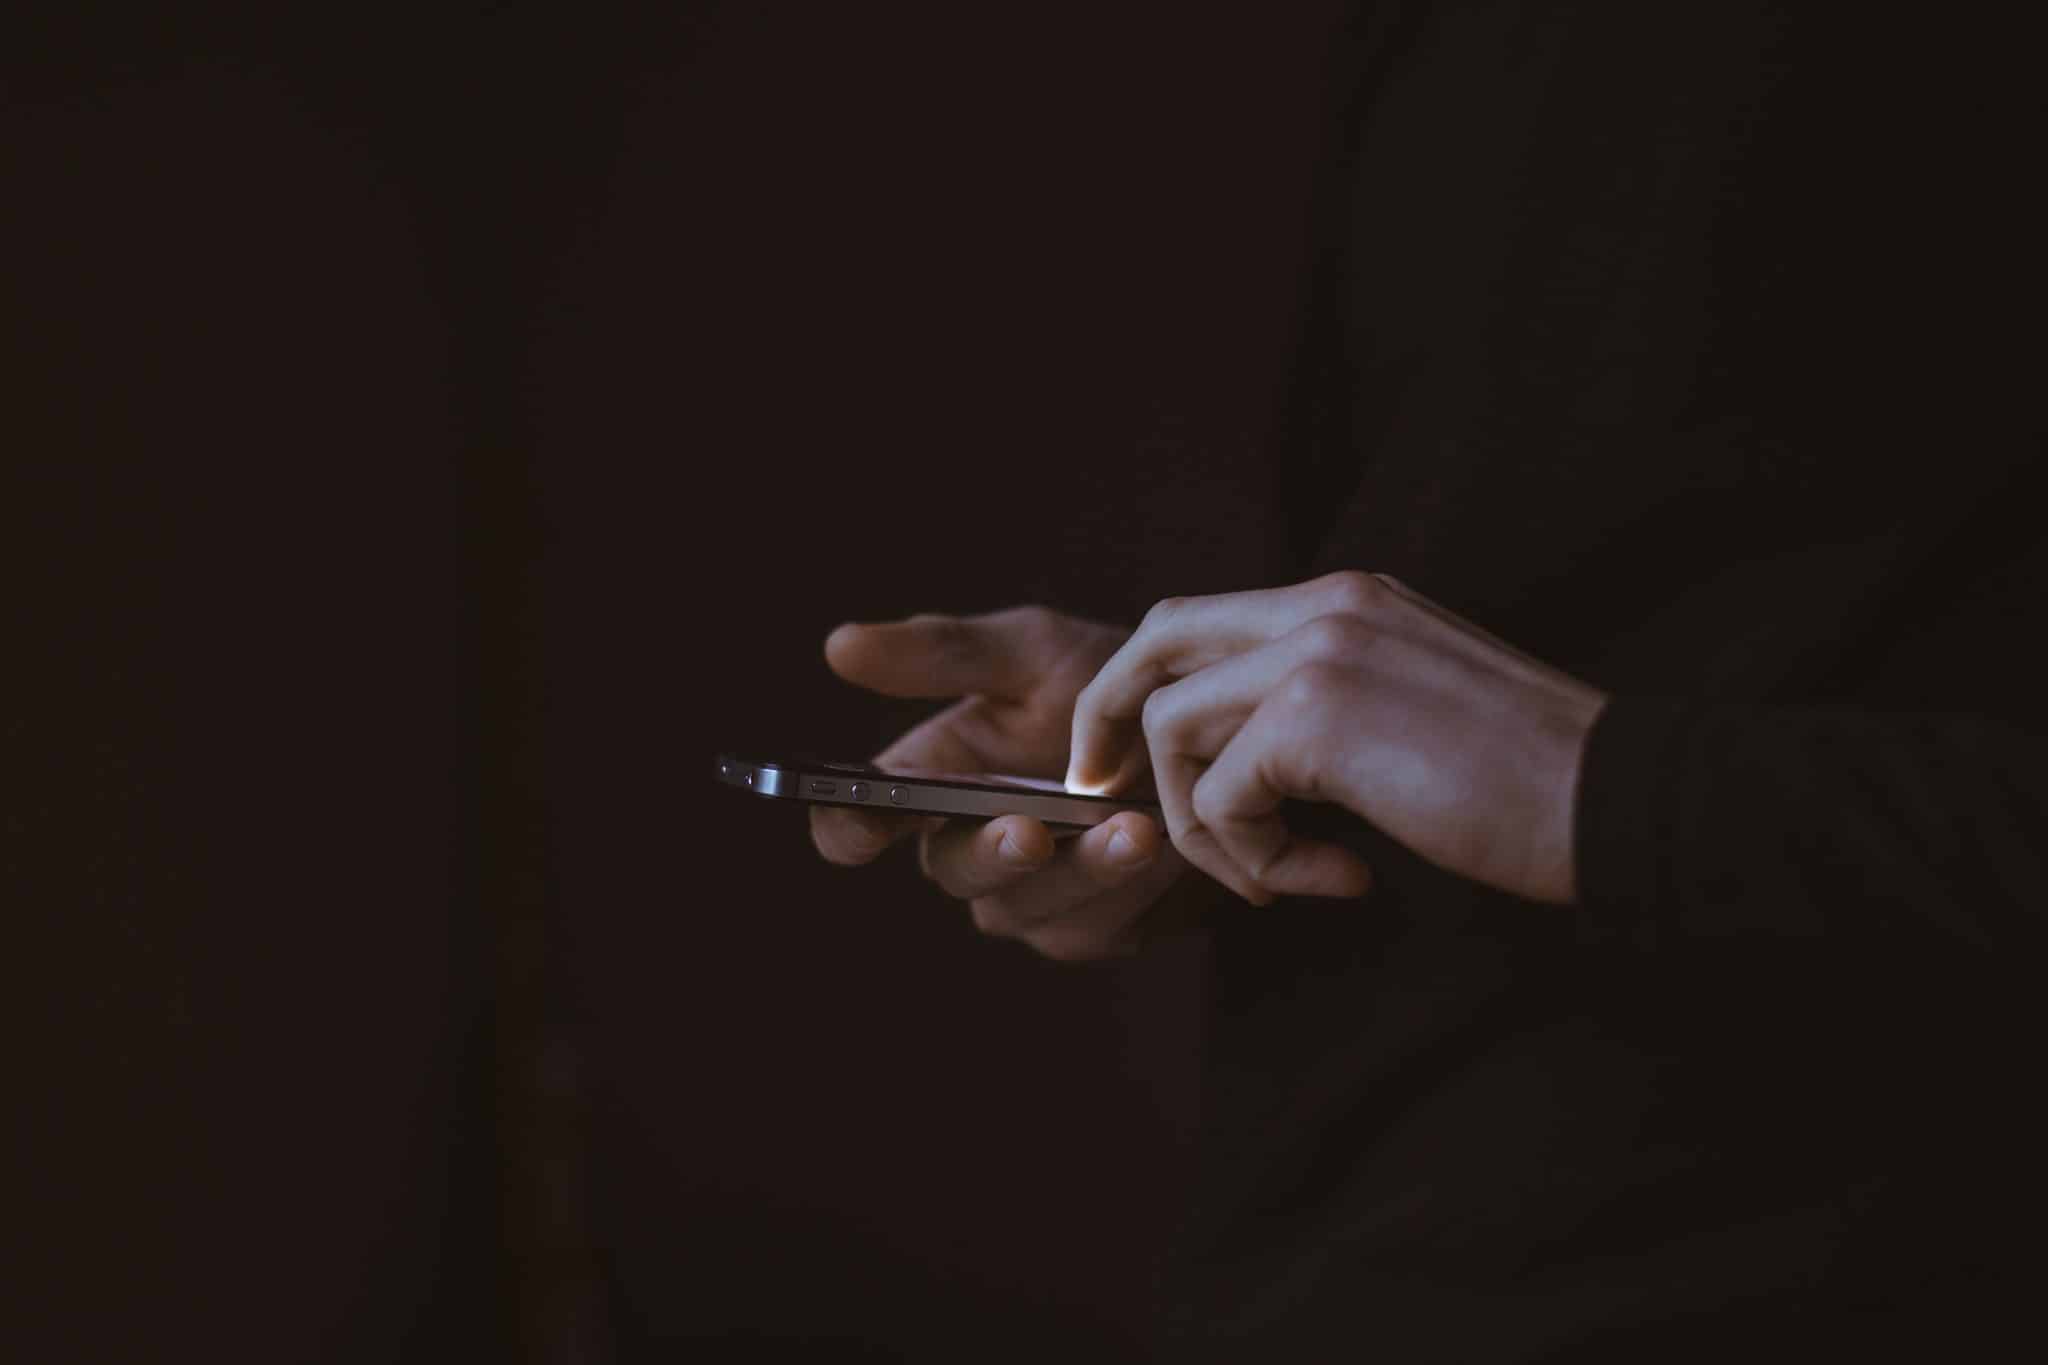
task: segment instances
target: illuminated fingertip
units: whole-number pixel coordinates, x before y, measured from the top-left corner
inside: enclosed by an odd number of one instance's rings
[[[845,662],[845,655],[857,633],[863,628],[859,624],[849,622],[840,624],[828,633],[823,643],[823,652],[828,664],[836,668]]]
[[[1064,780],[1063,785],[1070,794],[1090,796],[1105,796],[1110,794],[1110,782],[1106,780],[1100,781],[1088,781],[1070,771]]]

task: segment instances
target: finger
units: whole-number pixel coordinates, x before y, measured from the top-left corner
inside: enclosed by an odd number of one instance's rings
[[[1182,753],[1170,753],[1155,763],[1155,776],[1168,836],[1183,858],[1248,901],[1261,906],[1270,904],[1272,897],[1226,854],[1194,815],[1191,797],[1192,789],[1206,767],[1206,760]]]
[[[1138,743],[1140,718],[1147,695],[1165,684],[1281,636],[1318,617],[1337,613],[1371,619],[1392,603],[1408,609],[1391,588],[1366,574],[1333,574],[1294,587],[1164,601],[1152,610],[1129,640],[1106,662],[1076,701],[1067,784],[1073,790],[1118,792],[1130,776],[1130,752]]]
[[[1178,847],[1182,847],[1197,824],[1192,807],[1191,792],[1206,766],[1207,758],[1166,749],[1154,762],[1154,779],[1168,838]]]
[[[1051,615],[1042,608],[1025,607],[974,617],[922,615],[897,622],[841,625],[826,638],[825,652],[828,665],[842,678],[873,691],[901,698],[946,698],[980,694],[1014,700],[1025,698],[1037,683]]]
[[[810,827],[814,845],[828,861],[844,866],[857,866],[872,862],[898,841],[916,832],[923,824],[923,817],[907,815],[886,815],[838,806],[815,804],[810,807]]]
[[[1231,856],[1209,829],[1199,823],[1181,829],[1174,839],[1174,846],[1185,860],[1250,903],[1260,907],[1270,906],[1275,897],[1274,892],[1262,884]]]
[[[1198,780],[1191,798],[1199,819],[1229,859],[1267,889],[1284,894],[1357,898],[1370,887],[1370,871],[1354,853],[1330,842],[1295,839],[1279,817],[1280,804],[1289,797],[1316,798],[1322,783],[1314,751],[1329,742],[1314,723],[1305,723],[1282,692],[1255,712]]]
[[[972,730],[980,703],[967,700],[928,718],[903,734],[873,759],[877,767],[896,769],[922,768],[936,771],[977,772],[990,766],[980,751],[965,737]],[[811,806],[812,841],[827,860],[842,865],[861,865],[875,860],[893,844],[925,827],[923,818],[913,815],[887,814],[869,809],[830,805]]]
[[[1175,845],[1191,863],[1254,903],[1267,904],[1275,887],[1230,853],[1194,810],[1193,791],[1214,757],[1220,754],[1264,700],[1304,663],[1318,659],[1353,658],[1382,645],[1376,630],[1355,617],[1321,616],[1281,638],[1213,665],[1150,694],[1143,707],[1143,727],[1160,800]]]
[[[1059,961],[1076,962],[1131,955],[1158,936],[1192,925],[1193,919],[1184,907],[1169,908],[1159,904],[1176,881],[1185,874],[1187,865],[1162,835],[1159,853],[1124,881],[1071,913],[1053,916],[1018,937],[1039,954]]]
[[[1173,758],[1194,758],[1205,764],[1217,756],[1261,704],[1304,665],[1319,660],[1339,661],[1353,668],[1372,653],[1405,646],[1359,619],[1336,613],[1313,618],[1280,638],[1236,654],[1155,691],[1146,698],[1141,711],[1144,736],[1164,798],[1166,781],[1157,768]]]
[[[943,821],[928,829],[920,843],[920,864],[926,876],[951,896],[965,901],[989,895],[1046,865],[1055,855],[1055,843],[1045,824],[1024,815],[1010,815],[981,824],[969,821]]]
[[[1060,846],[1055,856],[1036,871],[972,902],[976,924],[986,932],[1020,938],[1059,919],[1103,913],[1104,898],[1131,885],[1171,854],[1159,825],[1141,812],[1122,812]],[[1137,906],[1128,908],[1131,915],[1142,909],[1143,897]],[[1169,876],[1174,869],[1160,869]]]

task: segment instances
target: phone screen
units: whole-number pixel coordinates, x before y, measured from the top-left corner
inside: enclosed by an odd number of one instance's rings
[[[966,781],[978,781],[989,785],[1014,787],[1062,795],[1069,794],[1063,782],[1054,780],[1003,774],[982,774],[961,778]]]

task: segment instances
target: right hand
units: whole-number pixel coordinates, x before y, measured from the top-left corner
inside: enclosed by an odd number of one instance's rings
[[[920,616],[889,624],[840,626],[825,641],[826,660],[839,677],[884,695],[902,698],[958,698],[955,704],[905,733],[873,760],[879,766],[1060,778],[1066,770],[1075,698],[1121,644],[1129,633],[1038,607],[1021,607],[977,617]],[[981,823],[813,805],[810,826],[819,851],[831,862],[850,865],[869,863],[899,838],[917,835],[924,874],[951,896],[968,902],[974,922],[984,933],[1017,939],[1058,960],[1087,960],[1128,954],[1140,943],[1140,920],[1187,867],[1155,822],[1140,812],[1122,812],[1077,837],[1057,842],[1042,821],[1014,814]]]

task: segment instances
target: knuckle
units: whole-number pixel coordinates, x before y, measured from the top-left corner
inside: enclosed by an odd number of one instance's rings
[[[1372,574],[1356,570],[1344,570],[1326,576],[1317,581],[1316,587],[1329,598],[1334,611],[1360,616],[1369,616],[1383,609],[1392,593],[1386,584]]]
[[[1171,736],[1177,709],[1172,687],[1156,689],[1147,695],[1141,707],[1141,725],[1148,742],[1167,739]]]
[[[1340,691],[1347,676],[1346,671],[1332,662],[1319,659],[1302,664],[1288,674],[1278,691],[1280,702],[1291,710],[1312,711],[1327,705]]]
[[[1373,635],[1371,629],[1355,615],[1332,613],[1317,617],[1300,628],[1311,655],[1341,657],[1363,647]]]
[[[1186,598],[1176,597],[1167,597],[1159,600],[1148,610],[1141,624],[1141,628],[1157,629],[1169,622],[1185,608]]]

